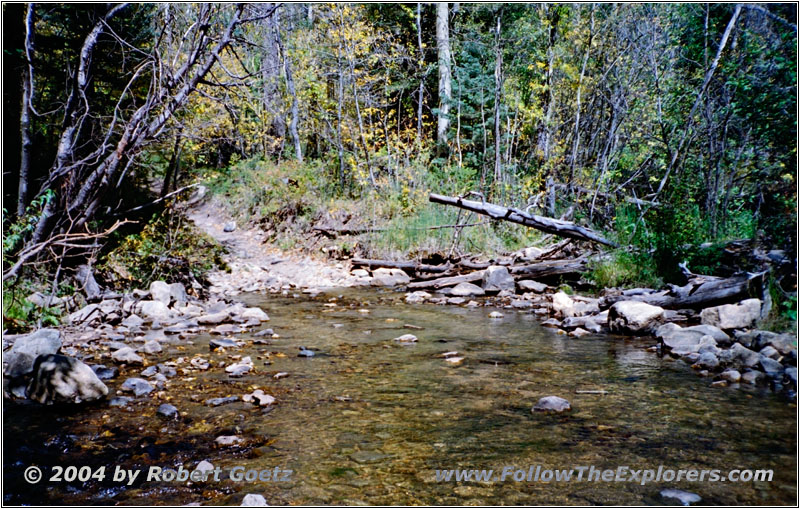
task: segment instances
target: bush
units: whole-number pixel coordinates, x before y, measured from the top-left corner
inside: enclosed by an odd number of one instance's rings
[[[128,286],[133,281],[137,287],[146,287],[155,280],[190,283],[196,280],[204,281],[206,272],[226,267],[222,256],[225,250],[211,238],[195,229],[183,216],[170,210],[154,214],[149,223],[139,232],[117,239],[109,243],[116,246],[102,258],[98,269],[107,274],[107,279],[118,287]]]

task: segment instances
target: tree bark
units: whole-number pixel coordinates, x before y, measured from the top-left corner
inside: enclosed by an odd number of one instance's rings
[[[488,216],[494,219],[507,221],[519,224],[559,236],[594,242],[613,247],[620,247],[615,243],[606,239],[597,233],[589,229],[570,222],[529,214],[517,209],[504,207],[499,205],[468,200],[457,197],[449,197],[431,193],[428,198],[432,202],[453,206]]]
[[[23,217],[28,203],[28,193],[32,146],[31,127],[31,114],[34,91],[34,72],[32,60],[33,52],[34,28],[33,18],[34,12],[34,4],[30,3],[27,7],[25,22],[26,35],[25,40],[25,53],[26,69],[23,73],[22,86],[23,91],[21,109],[20,122],[21,147],[18,192],[17,217]]]
[[[448,20],[449,14],[448,3],[437,3],[436,36],[438,52],[439,87],[439,109],[437,129],[437,139],[440,149],[445,149],[448,139],[448,131],[450,124],[449,113],[452,100],[451,87],[451,56],[449,36],[449,27]]]
[[[502,6],[496,16],[495,53],[495,62],[494,77],[495,81],[494,102],[494,126],[495,150],[494,157],[495,161],[494,168],[494,188],[502,193],[502,169],[501,146],[501,99],[503,82],[502,67],[501,26]]]

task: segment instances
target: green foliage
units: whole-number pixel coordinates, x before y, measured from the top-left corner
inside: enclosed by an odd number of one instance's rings
[[[115,246],[103,258],[98,266],[99,270],[108,273],[109,279],[120,287],[134,284],[138,287],[147,287],[153,281],[159,280],[183,282],[191,282],[197,279],[202,281],[208,271],[226,267],[223,258],[224,248],[203,233],[198,232],[183,216],[169,210],[155,214],[147,225],[139,232],[115,239]]]
[[[52,286],[47,281],[47,274],[43,271],[32,271],[23,279],[17,279],[8,284],[4,284],[3,293],[3,328],[11,332],[22,332],[38,327],[57,327],[64,312],[62,307],[52,307],[40,308],[26,298],[34,292],[39,292],[48,296],[52,291]],[[57,286],[55,296],[58,297],[71,294],[73,289],[65,282]]]
[[[26,209],[26,213],[9,226],[4,233],[3,242],[3,256],[4,262],[6,258],[14,253],[20,244],[29,234],[33,232],[40,218],[45,205],[53,198],[54,194],[53,190],[48,190],[40,196],[32,201]],[[8,210],[3,209],[3,213],[4,217],[9,217]]]
[[[601,288],[622,287],[626,288],[641,287],[658,288],[664,283],[658,276],[657,268],[650,258],[621,250],[617,250],[608,254],[604,257],[591,262],[586,277],[593,282],[596,287]]]

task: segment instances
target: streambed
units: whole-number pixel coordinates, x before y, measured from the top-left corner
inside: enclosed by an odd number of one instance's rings
[[[269,504],[472,505],[562,505],[663,503],[658,494],[663,488],[679,488],[701,495],[703,504],[750,505],[794,504],[796,497],[796,407],[775,394],[756,388],[714,388],[682,362],[661,358],[645,349],[653,340],[598,336],[569,338],[539,326],[535,314],[506,310],[502,319],[489,319],[489,309],[405,304],[399,292],[349,289],[296,298],[247,294],[242,301],[266,309],[277,338],[235,335],[245,343],[241,348],[210,352],[205,333],[165,347],[162,353],[148,358],[153,364],[201,355],[212,362],[212,368],[171,377],[164,394],[139,397],[125,409],[100,405],[68,410],[4,402],[4,500],[6,504],[240,504],[246,493],[262,493]],[[688,469],[773,469],[773,482],[727,483],[689,482],[630,483],[580,482],[435,482],[436,469],[525,469],[534,466],[562,469],[575,466]],[[227,472],[232,468],[293,470],[286,482],[144,482],[143,475],[129,488],[111,480],[27,484],[21,475],[29,465],[41,466],[47,479],[50,466],[84,465],[146,470],[150,466],[192,468],[203,459]],[[203,404],[208,398],[243,395],[259,389],[277,398],[277,404],[265,409],[240,401],[213,408]],[[572,412],[556,415],[531,414],[531,408],[541,396],[561,396],[572,402]],[[231,355],[250,356],[256,369],[240,378],[230,378],[218,362],[232,363]],[[168,401],[183,414],[179,420],[166,420],[156,415],[157,406]],[[113,394],[126,378],[138,375],[142,368],[127,367],[108,385]],[[214,440],[221,435],[238,435],[243,443],[219,448]],[[454,350],[465,359],[459,364],[447,363],[440,354]],[[391,339],[410,332],[420,341],[404,345]],[[301,345],[317,354],[310,358],[296,356]]]

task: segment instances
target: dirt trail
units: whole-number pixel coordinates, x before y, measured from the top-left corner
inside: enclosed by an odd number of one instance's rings
[[[239,225],[233,231],[225,232],[225,225],[234,222],[211,196],[188,208],[187,214],[197,227],[225,246],[229,250],[226,260],[231,268],[230,272],[216,272],[208,276],[213,285],[211,289],[212,293],[223,293],[230,296],[243,291],[279,290],[288,286],[300,288],[316,288],[352,286],[356,279],[348,272],[348,264],[319,259],[294,252],[286,252],[269,245],[263,232],[255,228]]]

